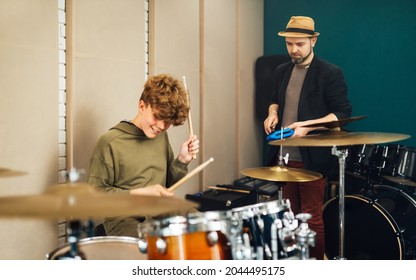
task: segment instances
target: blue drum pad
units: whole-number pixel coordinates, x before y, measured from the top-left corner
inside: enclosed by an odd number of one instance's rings
[[[282,130],[275,131],[271,133],[266,137],[266,141],[268,142],[276,140],[280,140],[283,138],[287,138],[293,135],[294,134],[294,130],[289,128],[285,128]]]

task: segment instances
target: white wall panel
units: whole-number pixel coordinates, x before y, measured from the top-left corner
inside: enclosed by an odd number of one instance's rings
[[[2,0],[0,4],[0,149],[0,167],[13,169],[28,172],[23,176],[4,178],[0,178],[0,196],[17,195],[36,195],[42,193],[51,185],[57,183],[58,175],[58,42],[57,38],[58,30],[57,1],[53,0],[26,1]],[[45,221],[33,219],[27,220],[20,218],[5,218],[0,220],[0,259],[44,259],[47,252],[53,249],[57,244],[56,221]],[[16,205],[16,207],[24,207],[28,205]]]

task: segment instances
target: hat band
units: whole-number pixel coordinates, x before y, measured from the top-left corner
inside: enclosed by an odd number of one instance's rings
[[[285,32],[290,32],[303,33],[311,35],[314,35],[315,32],[312,30],[305,29],[299,28],[286,28]]]

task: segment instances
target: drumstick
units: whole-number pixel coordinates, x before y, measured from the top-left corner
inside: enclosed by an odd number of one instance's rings
[[[233,192],[244,193],[250,193],[250,191],[246,190],[242,190],[230,188],[221,187],[213,186],[208,186],[209,189],[217,190],[221,190]]]
[[[185,90],[187,94],[187,100],[189,108],[188,121],[188,125],[190,133],[190,136],[192,136],[194,135],[193,131],[192,122],[190,106],[190,100],[189,93],[187,89],[186,80],[184,75],[183,77],[183,82]],[[194,153],[193,158],[194,159],[196,159],[196,155]]]
[[[214,160],[211,156],[211,158],[202,164],[197,167],[189,173],[186,176],[182,178],[169,188],[168,191],[172,192],[173,191],[177,188],[183,183],[200,171],[213,161]]]

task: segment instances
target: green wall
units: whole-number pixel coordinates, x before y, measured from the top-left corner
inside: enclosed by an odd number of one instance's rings
[[[353,106],[353,116],[366,115],[366,119],[349,124],[346,128],[352,131],[370,132],[402,133],[411,135],[410,139],[397,142],[397,144],[416,147],[416,90],[415,86],[416,78],[416,0],[367,0],[363,1],[353,0],[293,0],[289,1],[273,0],[264,0],[265,31],[264,44],[264,55],[287,53],[283,37],[276,36],[278,31],[284,30],[291,15],[307,15],[314,18],[316,31],[321,32],[315,50],[316,55],[337,65],[343,69],[348,85],[348,93]]]

